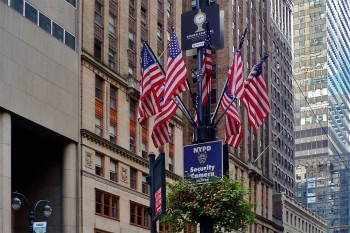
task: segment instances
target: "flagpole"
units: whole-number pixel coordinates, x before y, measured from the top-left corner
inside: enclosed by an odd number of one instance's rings
[[[237,97],[233,97],[230,103],[219,118],[213,126],[215,128],[219,122],[228,110],[233,103],[236,98]]]
[[[210,124],[214,124],[215,119],[218,112],[219,107],[223,98],[224,93],[229,81],[228,77],[227,79],[226,77],[226,81],[223,89],[220,96],[218,103],[216,105],[214,113],[212,118]],[[244,42],[244,38],[245,38],[247,32],[247,28],[246,28],[243,35],[242,36],[240,40],[238,48],[235,50],[233,58],[234,59],[236,54],[241,48]],[[220,117],[220,118],[217,122],[214,127],[215,129],[215,127],[222,117]]]
[[[279,133],[279,134],[275,136],[275,137],[272,141],[271,143],[270,141],[270,143],[257,157],[253,162],[254,163],[258,160],[263,153],[270,147],[273,142],[274,144],[274,142],[280,135],[285,129],[284,127]]]

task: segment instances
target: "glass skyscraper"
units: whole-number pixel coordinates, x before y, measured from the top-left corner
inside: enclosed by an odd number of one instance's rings
[[[349,232],[349,131],[349,104],[350,84],[349,80],[350,74],[350,13],[350,2],[346,0],[295,0],[294,5],[294,52],[295,60],[293,73],[296,82],[294,86],[295,100],[295,149],[296,185],[295,189],[296,199],[321,216],[327,219],[329,232]]]

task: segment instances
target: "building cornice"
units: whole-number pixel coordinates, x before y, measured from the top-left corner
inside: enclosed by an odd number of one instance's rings
[[[170,178],[171,179],[176,181],[181,179],[184,177],[181,177],[181,176],[174,173],[168,170],[166,170],[166,177]]]
[[[107,139],[101,137],[85,129],[81,129],[81,134],[82,138],[85,138],[110,150],[128,159],[141,165],[145,167],[148,167],[148,160],[139,156],[120,146],[107,140]]]
[[[83,176],[94,180],[107,185],[118,189],[131,194],[145,199],[149,199],[149,195],[142,193],[130,188],[124,186],[117,183],[103,178],[103,177],[90,173],[86,171],[82,170],[81,175]]]
[[[256,218],[261,221],[271,225],[272,226],[276,229],[281,231],[282,233],[284,229],[284,227],[280,225],[279,225],[273,221],[258,214],[255,214]]]

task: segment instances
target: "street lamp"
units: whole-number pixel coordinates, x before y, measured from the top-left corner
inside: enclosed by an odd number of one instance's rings
[[[29,220],[28,232],[31,233],[33,233],[33,225],[36,218],[35,215],[35,211],[39,203],[44,202],[45,202],[45,204],[42,210],[45,217],[49,217],[51,215],[52,211],[52,209],[49,204],[50,202],[47,200],[38,200],[33,209],[30,209],[28,202],[25,196],[22,194],[16,191],[17,192],[13,192],[14,196],[14,197],[11,204],[13,209],[16,211],[16,210],[20,209],[22,203],[21,199],[24,200],[25,203],[27,207],[29,214],[28,218]]]

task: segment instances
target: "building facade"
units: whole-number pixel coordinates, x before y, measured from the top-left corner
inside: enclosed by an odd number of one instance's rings
[[[295,7],[294,30],[295,34],[294,43],[295,53],[294,76],[296,80],[295,93],[296,149],[296,199],[305,205],[313,211],[327,220],[330,232],[349,232],[349,165],[348,161],[349,145],[349,87],[347,79],[349,72],[348,58],[350,51],[346,45],[349,41],[349,35],[345,32],[349,31],[349,25],[345,23],[350,19],[347,13],[350,5],[347,1],[326,1],[320,0],[307,2],[296,0]]]
[[[29,223],[27,220],[29,213],[22,198],[22,207],[17,211],[12,210],[11,206],[12,192],[17,191],[26,197],[32,209],[39,199],[47,199],[51,201],[51,206],[54,211],[48,220],[42,215],[42,204],[38,205],[36,216],[36,221],[48,221],[47,232],[76,232],[78,224],[79,194],[78,158],[79,126],[79,76],[80,72],[79,51],[79,8],[74,0],[69,1],[7,0],[1,0],[0,6],[0,135],[0,231],[4,233],[19,232],[27,232]]]
[[[299,203],[294,199],[290,197],[283,193],[273,194],[273,199],[274,217],[275,221],[281,221],[283,225],[284,229],[283,233],[310,233],[312,232],[323,233],[327,232],[327,221],[320,217],[300,203]]]
[[[94,1],[82,1],[82,20],[81,89],[80,97],[82,112],[80,137],[81,141],[82,175],[82,210],[81,214],[82,232],[87,233],[124,232],[149,232],[150,220],[147,209],[150,203],[149,198],[149,187],[146,181],[148,170],[148,153],[152,151],[157,155],[163,150],[166,155],[167,181],[171,181],[179,178],[183,173],[182,147],[183,127],[182,116],[179,112],[169,121],[169,129],[171,136],[171,142],[159,149],[154,148],[151,136],[153,124],[153,119],[141,126],[137,121],[140,73],[140,53],[143,41],[147,41],[162,64],[166,63],[167,53],[166,48],[172,26],[180,33],[180,17],[182,10],[182,5],[180,1],[165,0],[120,1],[110,0],[96,0]],[[165,232],[165,226],[159,226],[159,232]]]
[[[219,1],[209,1],[209,4],[217,4],[224,13],[224,49],[213,51],[214,73],[211,96],[211,112],[214,112],[215,105],[218,101],[227,76],[228,69],[232,61],[235,50],[246,27],[248,31],[241,51],[244,70],[244,78],[248,75],[253,66],[259,62],[261,57],[270,50],[270,56],[263,66],[263,72],[268,88],[272,113],[265,119],[265,123],[260,128],[258,132],[254,132],[248,123],[245,109],[241,103],[237,103],[238,111],[241,119],[243,130],[243,138],[237,150],[230,148],[230,170],[236,179],[244,178],[247,186],[253,191],[250,200],[259,202],[255,211],[257,218],[257,222],[248,228],[248,232],[283,232],[282,226],[272,221],[272,193],[277,192],[285,192],[292,197],[294,193],[294,174],[293,101],[291,66],[292,54],[291,48],[292,38],[292,1],[242,1],[238,0],[228,1]],[[197,70],[196,57],[187,56],[188,69]],[[190,144],[192,140],[192,132],[191,127],[185,127],[185,143]],[[194,9],[196,1],[184,1],[184,12]],[[222,121],[217,128],[217,138],[223,139],[224,131],[224,125]],[[192,90],[195,96],[197,84],[193,80],[189,80],[192,85]],[[186,101],[191,107],[191,98],[188,94]],[[219,110],[218,117],[223,112]]]

